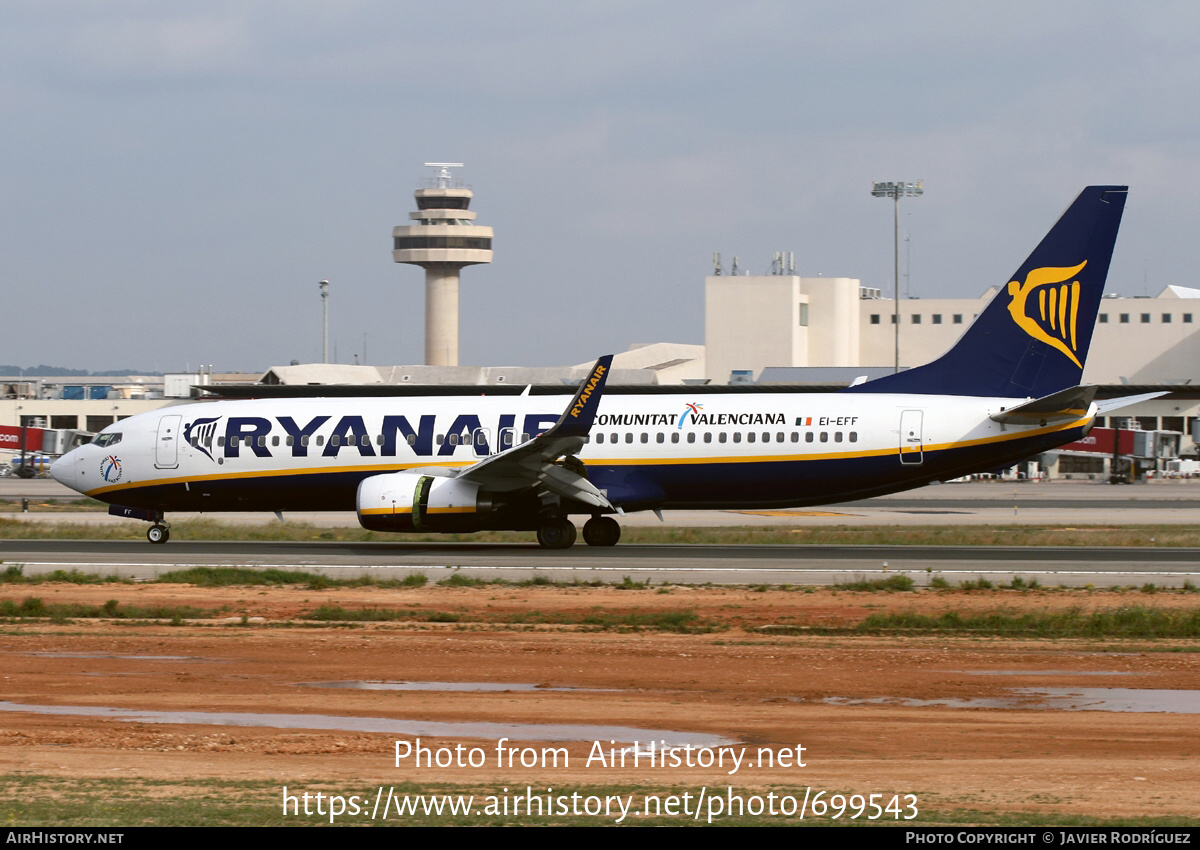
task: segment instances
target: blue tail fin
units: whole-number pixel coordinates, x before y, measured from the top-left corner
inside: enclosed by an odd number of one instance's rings
[[[1088,352],[1127,192],[1126,186],[1089,186],[1079,195],[1013,277],[998,293],[954,346],[940,358],[928,364],[849,388],[847,392],[932,394],[1038,398],[1079,384]]]

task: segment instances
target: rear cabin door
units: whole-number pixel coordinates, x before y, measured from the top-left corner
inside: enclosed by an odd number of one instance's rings
[[[923,437],[922,432],[923,410],[906,410],[901,413],[900,430],[900,441],[899,450],[901,463],[907,465],[919,465],[923,463]]]
[[[178,443],[181,419],[181,415],[165,415],[160,417],[156,436],[155,467],[162,469],[178,468]]]

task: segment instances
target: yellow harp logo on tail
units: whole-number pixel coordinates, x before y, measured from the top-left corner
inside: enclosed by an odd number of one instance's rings
[[[1042,267],[1030,271],[1024,283],[1013,281],[1008,283],[1007,291],[1012,296],[1008,309],[1017,325],[1033,338],[1059,350],[1082,370],[1082,365],[1076,355],[1077,345],[1077,323],[1081,288],[1078,280],[1072,280],[1087,264],[1086,260],[1075,267]]]

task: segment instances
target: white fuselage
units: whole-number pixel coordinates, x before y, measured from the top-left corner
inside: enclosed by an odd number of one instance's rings
[[[1094,408],[1077,420],[1049,426],[1000,424],[988,417],[1026,400],[953,396],[832,393],[610,394],[602,399],[586,444],[578,454],[590,479],[618,508],[724,508],[818,504],[902,489],[1003,465],[1071,440],[1090,423]],[[77,490],[110,503],[168,510],[353,509],[355,488],[365,477],[394,471],[463,468],[549,429],[562,414],[563,396],[479,396],[444,397],[318,398],[216,402],[185,405],[132,417],[106,428],[93,444],[78,448],[55,463],[53,476]]]

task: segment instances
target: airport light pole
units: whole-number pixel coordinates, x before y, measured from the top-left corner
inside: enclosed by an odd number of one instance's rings
[[[323,363],[328,363],[328,314],[329,280],[321,280],[319,285],[323,308]]]
[[[883,197],[892,198],[894,202],[894,338],[895,363],[894,372],[899,373],[899,332],[900,328],[899,289],[899,201],[900,197],[917,197],[923,195],[922,180],[915,183],[893,182],[875,182],[871,193],[873,197]]]

